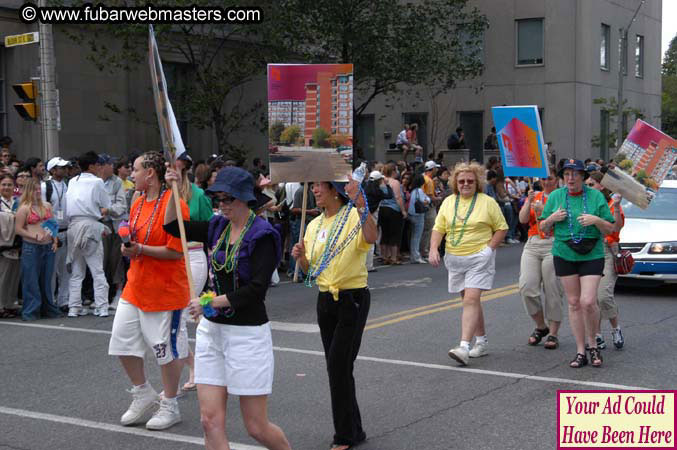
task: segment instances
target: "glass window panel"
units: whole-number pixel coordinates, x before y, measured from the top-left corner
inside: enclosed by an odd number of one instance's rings
[[[543,19],[537,19],[517,20],[517,65],[530,65],[543,64],[544,60],[544,56]]]

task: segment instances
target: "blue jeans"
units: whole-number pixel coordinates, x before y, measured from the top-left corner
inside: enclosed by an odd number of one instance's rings
[[[33,244],[24,241],[21,254],[22,288],[23,301],[22,320],[36,320],[42,316],[50,318],[63,316],[54,302],[51,282],[54,269],[54,262],[55,254],[52,250],[51,244]]]
[[[506,221],[509,228],[507,232],[506,239],[515,239],[515,235],[518,219],[514,211],[513,207],[511,203],[506,203],[502,205],[502,210]]]
[[[410,261],[414,262],[421,259],[421,255],[419,249],[420,244],[424,229],[425,219],[426,218],[425,214],[413,214],[408,216],[408,220],[409,220],[413,227],[411,231],[410,242]]]

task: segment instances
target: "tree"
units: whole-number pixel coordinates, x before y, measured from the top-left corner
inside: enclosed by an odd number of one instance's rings
[[[280,142],[281,134],[285,129],[285,125],[281,122],[275,122],[270,126],[269,131],[269,143],[276,144]]]
[[[284,144],[291,145],[296,144],[299,139],[301,135],[301,131],[299,125],[292,125],[284,129],[280,136],[280,142]]]
[[[354,118],[356,122],[372,101],[380,95],[396,96],[414,86],[421,85],[437,86],[446,89],[452,88],[458,80],[468,79],[480,75],[483,68],[481,57],[483,34],[488,25],[486,17],[476,8],[467,7],[468,0],[421,0],[413,4],[390,0],[318,0],[311,2],[303,0],[281,0],[275,19],[280,22],[278,40],[308,62],[322,61],[340,63],[353,63],[355,67],[355,91]]]
[[[677,136],[677,35],[672,40],[665,54],[662,69],[662,99],[661,116],[662,130],[667,134],[671,136]]]
[[[329,139],[330,135],[329,132],[322,128],[319,127],[314,129],[313,134],[312,132],[313,147],[318,148],[325,148],[330,146]]]
[[[155,31],[161,55],[171,54],[182,61],[181,65],[185,71],[184,84],[174,86],[173,94],[177,116],[183,115],[191,125],[199,129],[211,128],[215,134],[219,152],[233,159],[242,161],[248,151],[234,143],[233,136],[245,128],[252,127],[264,131],[266,121],[263,101],[252,101],[246,95],[244,87],[265,73],[266,62],[278,58],[279,47],[260,44],[266,41],[266,26],[256,26],[239,24],[210,23],[195,24],[155,25]],[[89,24],[64,28],[69,37],[87,50],[86,57],[100,70],[114,73],[120,71],[147,70],[148,25],[120,24],[113,25]],[[209,0],[166,0],[162,6],[176,7],[209,6],[215,3]],[[106,2],[106,6],[146,6],[147,0],[111,0]],[[263,7],[264,17],[270,16],[276,3],[271,0],[257,0],[255,6]],[[120,110],[115,104],[108,102],[110,111],[138,116],[135,110]],[[236,0],[224,0],[219,2],[219,7],[241,6]],[[66,3],[70,6],[79,6],[88,2],[84,0],[69,1],[55,0],[56,3]]]
[[[609,117],[609,121],[614,123],[616,127],[623,125],[622,120],[618,120],[618,116],[617,100],[614,96],[608,99],[602,97],[593,99],[593,104],[600,105],[600,110],[607,111]],[[627,106],[627,99],[623,99],[623,115],[627,117],[629,122],[631,116],[633,116],[637,119],[643,119],[644,115],[641,109]],[[612,130],[611,125],[607,131],[606,142],[609,148],[616,146],[611,144],[616,141],[617,135],[617,128]],[[592,147],[600,148],[602,144],[602,135],[594,135],[591,140]],[[623,138],[625,139],[633,125],[632,123],[627,123],[627,129],[623,129]]]

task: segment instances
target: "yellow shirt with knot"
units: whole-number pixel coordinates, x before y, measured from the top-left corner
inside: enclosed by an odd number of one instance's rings
[[[331,292],[335,301],[338,301],[338,292],[342,290],[363,288],[367,286],[367,279],[366,256],[372,245],[366,242],[361,227],[352,240],[329,263],[327,268],[321,273],[316,282],[321,292]],[[312,270],[316,270],[319,265],[324,251],[328,243],[333,240],[332,235],[338,233],[340,225],[339,220],[345,214],[345,205],[338,213],[331,217],[327,218],[323,214],[317,217],[309,223],[304,236],[304,241],[306,257],[310,264]],[[334,248],[341,246],[360,222],[359,213],[355,208],[351,208],[346,222],[339,235]]]
[[[483,193],[478,193],[476,203],[464,229],[463,224],[472,202],[472,197],[466,199],[461,196],[456,214],[456,222],[453,222],[457,195],[452,195],[446,198],[441,205],[433,229],[446,236],[446,253],[458,256],[465,256],[477,253],[483,250],[491,239],[494,232],[501,230],[508,230],[508,226],[500,208],[495,200]],[[454,223],[453,234],[451,229],[452,223]],[[458,245],[453,244],[460,238]],[[463,233],[461,238],[462,229]]]

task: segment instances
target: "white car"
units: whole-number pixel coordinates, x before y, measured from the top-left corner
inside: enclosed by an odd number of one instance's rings
[[[665,180],[647,209],[643,210],[627,201],[623,201],[622,206],[625,216],[625,225],[620,234],[620,248],[632,251],[635,262],[632,272],[621,277],[640,280],[673,283],[677,283],[677,180]]]

